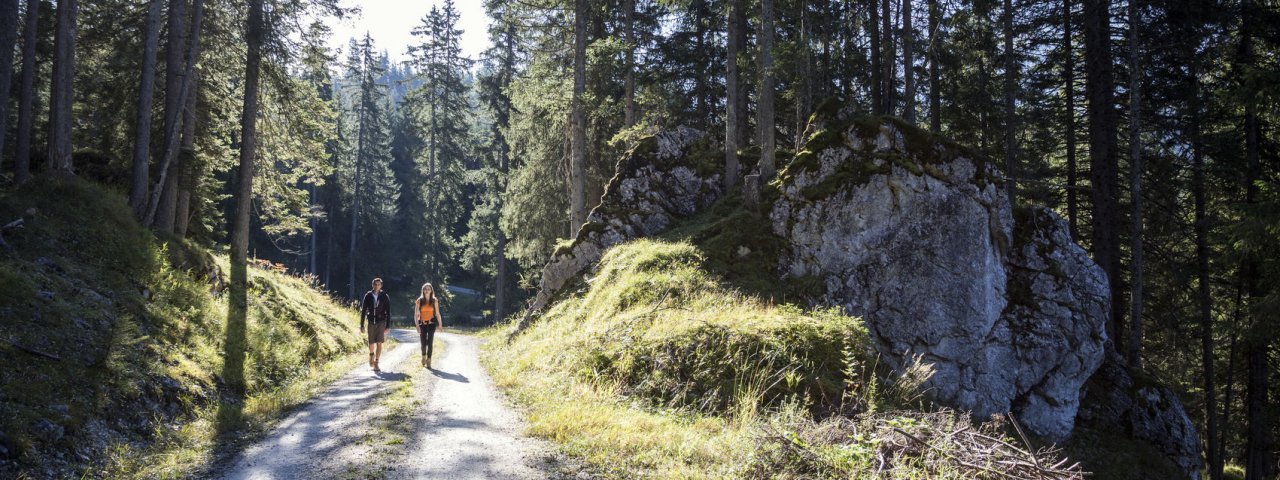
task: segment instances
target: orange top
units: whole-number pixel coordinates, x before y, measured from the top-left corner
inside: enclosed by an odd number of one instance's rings
[[[431,323],[435,322],[435,308],[431,301],[421,301],[420,299],[419,303],[420,323]]]

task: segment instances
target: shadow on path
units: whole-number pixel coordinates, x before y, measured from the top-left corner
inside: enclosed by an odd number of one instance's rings
[[[435,377],[447,380],[463,383],[470,383],[467,377],[459,373],[450,373],[435,369],[431,369],[431,372]]]

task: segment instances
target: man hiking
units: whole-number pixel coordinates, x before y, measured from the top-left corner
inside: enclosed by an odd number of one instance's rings
[[[387,333],[390,329],[390,301],[388,296],[382,289],[383,281],[379,278],[375,278],[372,283],[372,290],[366,293],[363,297],[360,304],[360,323],[361,333],[365,333],[365,323],[368,319],[368,329],[369,359],[370,367],[376,372],[380,371],[379,362],[382,351],[382,346]]]

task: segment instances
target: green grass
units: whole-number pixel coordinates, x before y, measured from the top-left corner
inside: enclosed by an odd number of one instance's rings
[[[832,310],[811,311],[773,304],[731,288],[703,267],[708,260],[695,245],[681,241],[636,240],[608,251],[597,274],[586,281],[587,287],[552,305],[535,325],[508,345],[500,339],[501,330],[493,330],[484,355],[497,384],[529,408],[531,433],[560,442],[566,451],[609,477],[716,478],[741,474],[751,461],[758,420],[763,412],[799,412],[818,407],[836,408],[848,399],[851,407],[862,379],[847,377],[847,365],[868,363],[870,352],[865,332],[856,320]]]
[[[246,432],[259,431],[293,405],[298,404],[361,359],[355,314],[298,279],[249,268],[243,393],[227,388],[222,367],[227,348],[228,300],[224,288],[229,268],[225,255],[173,238],[159,239],[136,224],[120,195],[82,180],[38,178],[0,199],[0,219],[26,218],[26,228],[5,235],[15,251],[0,257],[0,316],[0,361],[11,367],[0,370],[1,429],[15,446],[18,471],[104,474],[110,476],[165,478],[187,474],[211,459],[217,449]],[[61,438],[40,434],[37,425],[49,422],[63,430]],[[59,357],[57,361],[26,352],[33,349]],[[84,452],[92,461],[77,460],[74,452]]]

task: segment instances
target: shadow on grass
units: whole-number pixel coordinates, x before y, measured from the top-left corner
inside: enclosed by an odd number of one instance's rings
[[[247,291],[248,283],[246,263],[233,261],[230,267],[230,283],[228,291],[228,314],[224,345],[225,356],[221,376],[225,390],[216,415],[216,430],[220,443],[225,443],[231,439],[225,438],[242,427],[246,380],[245,375],[245,364],[247,345],[246,333],[247,327]]]

